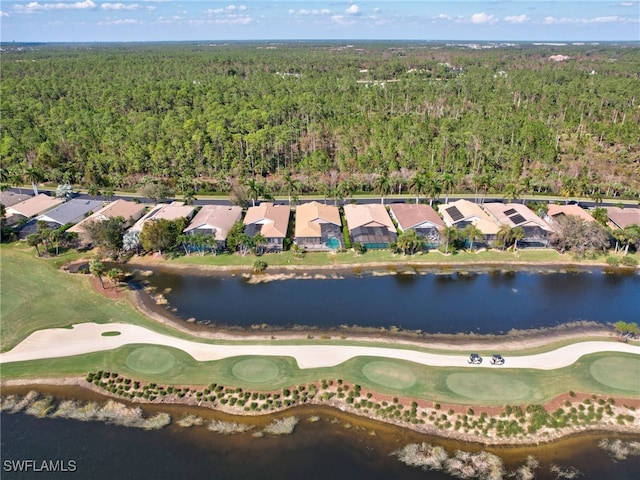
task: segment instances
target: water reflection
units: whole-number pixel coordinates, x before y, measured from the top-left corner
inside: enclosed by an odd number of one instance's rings
[[[431,333],[503,333],[513,329],[531,329],[556,326],[567,322],[584,320],[603,323],[640,320],[640,275],[613,275],[596,269],[590,272],[542,273],[489,270],[477,274],[463,271],[379,276],[348,276],[340,280],[307,279],[301,280],[284,280],[253,284],[240,277],[176,273],[166,270],[158,270],[146,279],[164,296],[180,318],[226,325],[250,326],[256,324],[266,324],[277,327],[300,325],[334,328],[344,324],[368,327],[388,327],[392,325],[411,330],[419,329]]]

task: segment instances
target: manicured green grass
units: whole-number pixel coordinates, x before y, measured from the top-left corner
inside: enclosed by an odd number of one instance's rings
[[[566,265],[606,265],[606,257],[601,255],[594,258],[586,258],[580,259],[568,254],[561,254],[552,249],[521,249],[516,252],[493,250],[475,252],[459,251],[446,255],[438,251],[431,251],[414,255],[395,254],[388,250],[369,250],[365,254],[359,255],[352,251],[332,253],[328,252],[318,252],[308,253],[302,258],[296,258],[291,251],[265,254],[261,257],[270,267],[304,266],[313,267],[351,265],[361,265],[365,267],[369,264],[385,263],[392,266],[409,265],[424,266],[446,264],[444,265],[504,264],[505,268],[518,263],[532,263]],[[251,267],[256,258],[252,255],[241,256],[239,255],[222,254],[214,256],[209,255],[201,256],[197,255],[181,256],[165,261],[168,264],[201,266],[200,265],[227,267]],[[640,262],[640,254],[629,255]]]
[[[578,261],[569,255],[562,255],[551,249],[532,249],[515,252],[503,252],[494,250],[477,252],[457,252],[453,254],[445,255],[437,251],[408,256],[393,253],[387,250],[370,250],[361,256],[351,251],[334,253],[324,252],[307,253],[303,258],[297,258],[289,251],[278,253],[265,254],[261,257],[270,266],[302,266],[349,265],[354,264],[366,266],[366,264],[379,263],[404,264],[456,264],[461,263],[478,264],[492,262],[502,262],[507,265],[516,262],[563,263],[571,264],[578,263],[590,263],[583,261]],[[196,255],[182,256],[166,261],[170,264],[191,265],[227,266],[250,267],[256,257],[252,255],[245,256],[225,254],[213,256],[209,255],[202,256]]]
[[[232,366],[232,375],[245,382],[261,384],[270,382],[276,379],[280,373],[280,367],[279,362],[274,361],[266,357],[253,357],[238,361]]]
[[[457,373],[449,374],[446,380],[446,386],[450,389],[452,393],[471,400],[495,401],[498,398],[505,402],[527,402],[532,396],[532,391],[529,386],[520,380],[509,375],[478,370]]]
[[[211,383],[257,391],[276,390],[322,379],[342,379],[369,390],[397,396],[426,399],[436,402],[475,405],[502,405],[506,403],[542,403],[570,390],[595,394],[640,397],[640,387],[633,377],[640,368],[638,356],[629,354],[603,353],[586,356],[570,367],[551,371],[503,369],[496,371],[448,367],[426,367],[411,362],[370,357],[358,357],[332,368],[299,369],[293,358],[245,356],[207,362],[198,362],[184,352],[164,346],[130,345],[116,350],[72,357],[6,364],[2,366],[3,378],[36,378],[50,376],[83,375],[90,371],[106,370],[132,378],[167,385],[207,385]],[[164,367],[154,372],[152,367],[154,358],[161,359]],[[625,365],[624,372],[612,371],[621,365]],[[602,378],[602,371],[617,379]],[[393,370],[401,373],[397,378],[392,375]]]
[[[418,377],[411,367],[398,362],[386,360],[379,360],[377,361],[371,361],[365,364],[362,369],[362,373],[367,379],[375,384],[396,390],[403,390],[412,387],[417,381]]]
[[[0,299],[0,351],[7,351],[35,331],[48,328],[67,327],[77,323],[92,322],[101,324],[116,322],[134,323],[158,331],[182,337],[186,336],[168,327],[148,319],[133,308],[128,301],[107,299],[93,290],[86,276],[78,274],[70,274],[57,269],[54,261],[35,257],[33,249],[20,244],[0,245],[1,278]]]
[[[157,374],[162,374],[171,370],[176,365],[176,359],[172,352],[160,347],[154,346],[143,346],[136,349],[127,355],[125,362],[128,367],[133,370],[140,373]]]

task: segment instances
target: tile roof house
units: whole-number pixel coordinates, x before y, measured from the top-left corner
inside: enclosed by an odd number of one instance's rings
[[[547,247],[549,244],[549,235],[554,231],[544,220],[523,204],[515,203],[508,203],[492,202],[483,204],[483,208],[495,221],[501,225],[507,225],[512,228],[519,227],[523,228],[525,235],[520,241],[520,245],[525,246],[542,246]]]
[[[360,243],[368,248],[386,248],[397,239],[397,231],[385,207],[380,204],[349,204],[344,206],[344,214],[349,230],[350,235],[354,243]]]
[[[69,229],[68,231],[74,233],[81,235],[85,233],[84,226],[91,222],[98,221],[104,221],[113,218],[122,217],[125,221],[125,225],[131,225],[142,216],[146,208],[144,204],[139,204],[135,202],[119,199],[104,206]]]
[[[133,232],[141,232],[146,222],[153,220],[163,219],[168,220],[176,220],[180,218],[185,218],[189,219],[193,216],[195,209],[194,207],[186,205],[182,202],[175,201],[169,204],[159,204],[154,207],[134,224],[129,230]]]
[[[340,248],[342,244],[341,222],[338,208],[334,206],[325,205],[316,201],[298,205],[295,215],[295,236],[294,240],[297,245],[307,250],[331,250]]]
[[[400,204],[391,204],[390,209],[391,216],[397,221],[400,230],[404,231],[413,229],[432,247],[440,245],[442,240],[439,232],[445,227],[444,222],[437,213],[431,206],[423,204],[410,204],[400,203]]]
[[[63,203],[63,200],[41,193],[6,208],[7,224],[11,224],[19,222],[21,220],[30,218],[45,212]]]
[[[241,207],[237,206],[209,205],[204,205],[200,210],[193,218],[188,226],[183,232],[191,235],[198,233],[202,233],[206,235],[212,235],[217,243],[219,249],[225,248],[227,236],[233,225],[241,219],[242,213]]]
[[[455,226],[461,229],[470,224],[474,225],[483,233],[484,239],[475,243],[487,245],[496,240],[497,233],[500,227],[479,205],[464,199],[453,202],[438,207],[444,221],[447,226]]]
[[[640,208],[628,207],[623,208],[617,207],[604,207],[606,208],[610,224],[615,228],[623,229],[631,225],[640,225]]]
[[[31,195],[19,193],[14,192],[10,190],[0,191],[0,204],[2,204],[6,207],[9,207],[15,204],[23,201],[29,199]]]
[[[574,204],[561,205],[559,204],[549,204],[546,212],[543,216],[544,220],[553,227],[555,221],[559,218],[571,215],[576,216],[582,219],[586,222],[593,222],[594,218],[584,209],[578,205]]]
[[[245,233],[251,237],[259,233],[266,238],[267,243],[264,247],[266,251],[282,251],[284,247],[284,240],[287,234],[290,214],[290,205],[275,205],[272,203],[264,202],[259,205],[248,208],[244,221],[245,229]]]

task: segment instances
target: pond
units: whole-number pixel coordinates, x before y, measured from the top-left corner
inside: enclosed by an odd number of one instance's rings
[[[249,327],[264,324],[275,327],[290,327],[296,325],[333,328],[345,325],[377,328],[394,326],[408,330],[420,330],[427,333],[455,333],[502,334],[514,329],[534,329],[552,327],[571,322],[586,321],[602,323],[640,320],[640,274],[608,273],[602,269],[551,272],[494,270],[488,269],[479,272],[420,270],[407,274],[380,275],[372,272],[362,274],[346,273],[339,279],[292,279],[253,283],[240,276],[223,276],[195,271],[187,274],[157,267],[145,280],[163,294],[174,314],[183,319],[193,318],[198,323]]]

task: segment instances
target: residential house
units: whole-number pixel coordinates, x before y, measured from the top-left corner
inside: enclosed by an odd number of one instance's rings
[[[307,250],[319,251],[322,250],[335,250],[342,246],[341,222],[338,207],[327,205],[314,201],[297,206],[295,216],[295,235],[294,242],[299,246]]]
[[[137,221],[129,230],[132,232],[141,232],[148,221],[163,219],[172,221],[182,218],[186,218],[188,221],[194,215],[195,207],[186,205],[182,202],[175,201],[169,204],[159,204],[154,207]]]
[[[130,201],[119,199],[104,206],[69,229],[68,232],[77,233],[82,238],[85,233],[85,226],[92,222],[99,221],[104,221],[109,219],[121,217],[125,220],[125,226],[129,226],[142,217],[146,208],[145,205]]]
[[[200,233],[213,236],[216,242],[218,251],[224,249],[226,245],[226,240],[229,232],[235,223],[241,219],[242,213],[241,207],[237,206],[209,205],[204,205],[200,210],[193,218],[188,226],[184,231],[185,234],[194,235]]]
[[[561,204],[549,204],[546,212],[541,217],[553,228],[559,219],[569,216],[575,216],[580,218],[585,222],[593,222],[594,219],[586,210],[575,204],[559,205]]]
[[[430,205],[420,204],[413,204],[397,203],[390,206],[390,211],[391,215],[396,221],[400,231],[415,230],[417,234],[423,238],[428,247],[438,247],[442,242],[440,231],[445,228],[444,222],[434,209]]]
[[[512,228],[521,227],[524,231],[525,235],[519,242],[520,246],[547,247],[549,244],[549,235],[554,231],[547,223],[530,209],[523,204],[517,203],[508,203],[492,202],[483,204],[483,207],[494,220],[501,225],[507,225]]]
[[[623,229],[632,225],[640,225],[640,208],[628,207],[623,208],[617,207],[604,207],[607,211],[610,227],[618,229]]]
[[[378,204],[349,204],[344,206],[344,213],[351,238],[354,243],[360,243],[366,247],[371,249],[378,248],[386,248],[397,239],[397,231],[384,205]]]
[[[6,208],[6,224],[11,225],[17,223],[23,220],[28,219],[45,212],[63,203],[63,200],[42,193],[14,204]]]
[[[259,205],[248,208],[244,221],[245,228],[245,232],[250,238],[259,233],[266,238],[267,243],[263,248],[267,251],[282,251],[284,248],[284,241],[286,237],[288,228],[290,213],[290,205],[275,205],[272,203],[264,202]]]
[[[461,229],[465,228],[469,224],[475,225],[482,234],[484,238],[476,240],[475,244],[488,246],[496,240],[497,234],[500,227],[482,208],[481,206],[477,204],[464,199],[461,199],[456,201],[445,204],[439,207],[439,211],[445,223],[448,227],[454,226]]]
[[[4,205],[5,207],[9,207],[25,200],[30,199],[31,195],[19,193],[14,192],[10,190],[5,190],[0,192],[0,204]]]
[[[81,221],[89,214],[101,208],[103,204],[103,201],[82,199],[72,199],[35,218],[23,226],[18,233],[19,238],[26,238],[27,235],[37,232],[37,223],[44,222],[50,229],[56,229],[69,224],[75,224]]]

